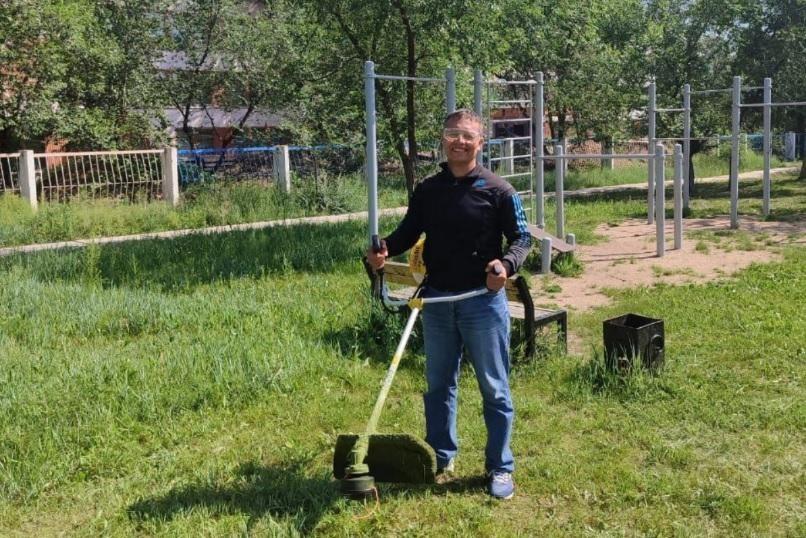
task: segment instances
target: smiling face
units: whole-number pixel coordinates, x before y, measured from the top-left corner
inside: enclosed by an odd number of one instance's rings
[[[442,140],[443,150],[449,165],[469,166],[471,163],[475,163],[476,157],[483,145],[482,127],[480,123],[471,117],[459,117],[448,122],[443,130]]]

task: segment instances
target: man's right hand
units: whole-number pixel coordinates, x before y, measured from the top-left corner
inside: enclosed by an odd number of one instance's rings
[[[386,257],[388,256],[388,252],[385,241],[381,239],[380,244],[381,248],[377,252],[373,247],[369,247],[366,254],[367,260],[371,267],[376,271],[382,269],[384,266]]]

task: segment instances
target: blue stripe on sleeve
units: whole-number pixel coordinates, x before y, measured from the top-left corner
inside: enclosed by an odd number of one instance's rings
[[[524,209],[519,196],[517,193],[513,193],[512,196],[513,206],[515,214],[515,220],[517,229],[521,237],[516,241],[520,243],[526,242],[528,246],[531,242],[531,238],[529,233]]]

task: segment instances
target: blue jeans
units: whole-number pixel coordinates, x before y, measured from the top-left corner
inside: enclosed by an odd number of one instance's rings
[[[509,366],[509,337],[510,321],[505,292],[501,290],[496,293],[491,293],[456,302],[431,304],[424,306],[423,313],[427,391],[424,395],[426,427],[426,440],[435,450],[439,467],[444,467],[458,452],[456,420],[459,369],[464,346],[473,366],[483,400],[483,414],[487,430],[487,442],[485,452],[485,467],[487,471],[514,471],[514,463],[510,442],[514,413],[508,380]],[[424,297],[453,295],[455,293],[426,289]]]

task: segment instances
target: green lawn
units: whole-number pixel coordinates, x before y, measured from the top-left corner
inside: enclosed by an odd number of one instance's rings
[[[617,293],[611,306],[571,317],[571,327],[593,351],[601,347],[601,321],[626,310],[665,319],[667,342],[665,371],[657,379],[639,373],[622,379],[603,371],[599,350],[576,356],[554,354],[514,368],[513,385],[517,414],[513,446],[517,459],[517,495],[510,503],[490,502],[481,484],[484,432],[475,379],[464,369],[459,430],[462,446],[456,481],[439,487],[383,487],[380,506],[344,502],[330,476],[331,451],[338,433],[360,430],[369,413],[402,324],[371,307],[358,257],[365,241],[365,223],[351,222],[131,243],[0,258],[0,535],[140,536],[319,535],[574,536],[802,536],[806,531],[803,493],[806,489],[806,403],[802,373],[806,364],[806,332],[801,313],[806,300],[806,250],[801,246],[780,247],[783,261],[748,268],[736,278],[697,286],[640,288]],[[383,430],[422,434],[422,352],[416,341],[402,365],[381,420]],[[594,224],[642,215],[642,199],[622,195],[606,200],[577,200],[567,206],[568,226],[583,242],[595,241]],[[802,220],[806,211],[803,182],[790,179],[776,183],[774,217]],[[721,212],[724,195],[717,187],[695,203],[694,213]]]

